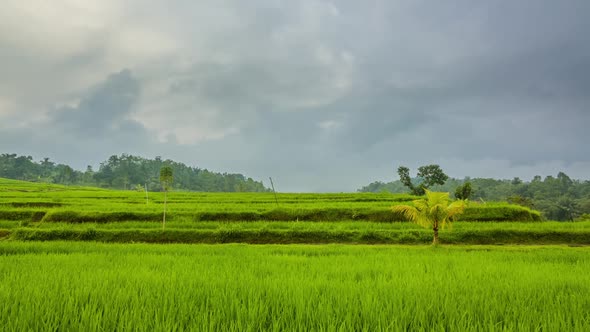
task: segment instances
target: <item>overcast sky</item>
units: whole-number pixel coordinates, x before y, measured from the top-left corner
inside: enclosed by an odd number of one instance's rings
[[[563,171],[574,178],[590,179],[590,0],[423,1],[419,0],[298,0],[187,0],[183,1],[119,0],[82,1],[72,0],[3,0],[0,12],[0,152],[32,155],[36,160],[45,157],[83,169],[89,164],[95,166],[113,154],[127,153],[151,158],[160,156],[219,172],[238,172],[265,182],[272,176],[278,191],[353,191],[373,181],[397,180],[397,166],[407,165],[414,176],[418,166],[437,162],[452,177],[532,178],[536,174],[544,176]]]

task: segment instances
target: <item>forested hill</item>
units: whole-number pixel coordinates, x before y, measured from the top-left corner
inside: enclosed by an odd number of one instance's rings
[[[454,193],[456,188],[468,181],[472,184],[473,191],[470,200],[507,201],[540,210],[547,219],[554,220],[568,220],[577,218],[585,214],[590,214],[590,181],[574,180],[561,171],[557,176],[546,176],[543,180],[542,176],[535,176],[531,182],[525,182],[518,178],[510,180],[501,180],[485,178],[448,179],[444,185],[433,186],[430,190],[439,191],[445,191]],[[374,182],[358,190],[360,192],[381,192],[404,193],[409,191],[399,180],[387,183]],[[415,183],[419,183],[419,179],[414,179]]]
[[[170,160],[163,160],[159,157],[150,159],[124,154],[119,156],[113,155],[107,160],[101,163],[99,169],[95,171],[89,165],[85,171],[78,171],[67,165],[54,163],[48,157],[36,163],[31,156],[18,156],[14,154],[1,154],[0,159],[0,177],[29,181],[73,185],[95,186],[116,189],[133,189],[146,185],[150,191],[160,190],[159,171],[162,166],[169,166],[173,169],[174,175],[173,189],[209,192],[262,192],[267,191],[262,182],[247,178],[241,174],[216,173]]]

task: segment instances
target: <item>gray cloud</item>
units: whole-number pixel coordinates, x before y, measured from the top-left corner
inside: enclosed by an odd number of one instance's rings
[[[113,153],[134,153],[149,156],[160,155],[214,170],[240,172],[262,179],[273,176],[283,191],[330,191],[353,190],[373,180],[393,180],[399,163],[412,167],[438,162],[453,176],[529,177],[563,170],[574,177],[590,178],[586,127],[590,120],[590,46],[585,40],[590,27],[590,3],[583,0],[560,2],[545,0],[475,2],[464,0],[445,2],[419,1],[343,1],[307,0],[295,2],[267,1],[178,1],[164,4],[156,1],[102,2],[84,8],[65,1],[54,4],[60,10],[33,10],[25,3],[9,0],[0,18],[0,149],[56,158],[79,165],[95,164]],[[36,25],[37,29],[26,29],[25,22]]]
[[[85,97],[76,106],[64,106],[53,112],[50,126],[58,128],[77,137],[100,138],[118,131],[143,130],[142,126],[127,118],[130,114],[134,105],[137,101],[139,94],[139,84],[128,69],[111,75],[108,78]]]
[[[0,148],[10,151],[24,150],[37,156],[47,156],[82,167],[87,164],[92,164],[113,153],[122,153],[127,151],[139,149],[146,151],[142,146],[149,146],[155,142],[150,133],[139,123],[133,120],[131,116],[135,111],[134,107],[139,95],[140,84],[128,69],[110,75],[103,81],[81,95],[81,99],[73,105],[68,105],[48,110],[46,116],[38,120],[15,127],[5,127],[2,131],[3,141]]]

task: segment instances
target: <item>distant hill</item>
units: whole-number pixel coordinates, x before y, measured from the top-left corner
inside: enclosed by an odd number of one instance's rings
[[[184,164],[170,160],[163,160],[159,157],[151,159],[125,154],[112,156],[100,164],[99,170],[94,171],[90,165],[85,171],[75,170],[68,165],[55,163],[48,158],[44,158],[36,163],[31,156],[19,156],[15,154],[1,154],[0,159],[0,177],[19,180],[67,185],[93,186],[114,189],[135,189],[139,187],[147,186],[150,191],[160,190],[159,171],[162,166],[171,166],[174,172],[173,189],[180,190],[210,192],[263,192],[268,191],[261,181],[256,181],[241,174],[222,173],[214,172],[196,167],[191,167]]]

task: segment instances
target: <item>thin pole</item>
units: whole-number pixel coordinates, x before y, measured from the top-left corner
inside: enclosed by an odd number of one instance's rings
[[[277,196],[274,186],[273,181],[271,177],[269,177],[271,185],[274,195],[277,206],[278,207],[279,205]]]
[[[148,203],[148,194],[147,183],[145,183],[145,188],[144,186],[145,190],[146,200],[146,206]]]
[[[166,211],[167,195],[167,190],[163,191],[165,192],[164,211],[163,216],[163,223],[162,227],[163,231],[165,229],[166,217]]]

